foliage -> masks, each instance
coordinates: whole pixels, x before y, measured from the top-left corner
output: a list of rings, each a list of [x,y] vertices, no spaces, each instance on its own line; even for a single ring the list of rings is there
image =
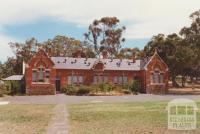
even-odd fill
[[[106,50],[112,55],[116,55],[121,47],[121,43],[125,41],[125,40],[126,39],[122,38],[122,34],[125,29],[125,27],[122,27],[118,28],[119,19],[115,17],[104,17],[99,20],[94,20],[92,24],[90,24],[89,28],[87,33],[84,34],[85,36],[86,41],[88,41],[94,45],[94,50],[99,57],[102,50]]]
[[[18,81],[8,81],[4,84],[6,85],[7,94],[13,95],[17,94],[21,94],[21,83]]]
[[[134,55],[136,59],[139,58],[143,57],[143,55],[142,51],[139,50],[139,48],[123,48],[121,49],[120,50],[120,51],[118,55],[116,55],[116,58],[119,58],[132,59]]]
[[[7,92],[6,93],[6,88],[5,84],[0,84],[0,97],[2,97],[4,93],[5,95]]]
[[[129,88],[131,92],[132,90],[132,93],[138,93],[139,91],[139,82],[135,80],[133,80],[130,85]]]
[[[100,86],[99,87],[102,92],[109,92],[114,90],[115,88],[115,86],[109,83],[102,83],[98,85]]]
[[[76,95],[88,95],[91,91],[92,90],[89,86],[81,85],[77,91]]]
[[[94,56],[94,53],[92,56],[93,51],[89,45],[89,44],[80,41],[73,38],[71,38],[64,36],[59,36],[59,35],[52,39],[52,40],[50,39],[42,44],[41,45],[41,46],[49,55],[54,56],[63,56],[72,57],[74,52],[75,52],[79,49],[81,49],[83,53],[82,54],[81,56],[84,57],[89,57],[89,58]]]
[[[195,49],[190,47],[186,41],[182,38],[176,34],[173,34],[166,36],[162,34],[158,34],[158,35],[153,37],[149,43],[145,46],[144,51],[145,52],[147,57],[151,56],[155,52],[156,48],[159,55],[160,55],[162,59],[166,62],[169,68],[171,79],[172,77],[173,86],[177,87],[179,86],[175,80],[176,76],[178,75],[187,76],[185,75],[190,75],[190,71],[187,69],[190,68],[192,69],[192,67],[194,64],[197,57]]]
[[[62,89],[62,91],[68,95],[75,95],[77,93],[78,89],[78,87],[73,85],[65,85]]]

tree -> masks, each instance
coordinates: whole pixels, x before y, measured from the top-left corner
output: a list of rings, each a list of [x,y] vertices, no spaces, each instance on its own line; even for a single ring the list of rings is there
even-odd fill
[[[141,51],[137,48],[122,48],[117,56],[117,58],[122,58],[131,59],[133,55],[134,53],[136,58],[140,58],[141,56]]]
[[[16,43],[10,42],[9,44],[11,48],[16,56],[16,58],[21,60],[22,63],[23,60],[27,62],[36,52],[37,49],[40,45],[35,38],[31,38],[31,39],[25,41],[25,43],[21,43],[15,42]]]
[[[59,36],[59,35],[52,39],[52,40],[50,39],[42,44],[42,48],[44,48],[44,49],[49,55],[54,56],[63,56],[72,57],[74,52],[75,52],[79,49],[81,49],[83,53],[82,57],[89,57],[89,58],[94,56],[92,47],[88,44],[85,43],[87,42],[82,42],[73,38],[71,38],[64,36]]]
[[[165,37],[166,36],[162,34],[158,34],[158,35],[153,37],[151,41],[145,46],[144,51],[148,57],[154,54],[155,49],[157,49],[158,53],[161,57],[167,64],[169,68],[170,75],[172,79],[172,83],[174,87],[179,87],[179,86],[176,81],[176,76],[178,75],[182,75],[182,86],[184,86],[184,80],[186,75],[190,75],[188,71],[186,71],[187,69],[191,67],[193,63],[193,59],[195,56],[194,51],[181,37],[176,34],[172,34]]]
[[[119,50],[121,47],[121,43],[125,41],[124,37],[123,39],[122,36],[123,31],[124,33],[125,28],[124,26],[119,28],[118,25],[119,21],[120,20],[115,17],[104,17],[99,20],[94,20],[92,24],[89,25],[89,27],[88,32],[84,34],[86,40],[94,45],[94,50],[99,57],[102,50],[107,50],[110,54],[111,56],[116,55],[117,55]]]
[[[183,37],[186,43],[188,43],[194,51],[195,55],[195,57],[193,57],[193,66],[190,68],[195,72],[194,75],[195,73],[197,78],[200,71],[200,59],[199,61],[200,57],[200,10],[193,12],[190,16],[190,20],[191,18],[192,22],[190,26],[191,27],[185,27],[181,29],[180,33]]]

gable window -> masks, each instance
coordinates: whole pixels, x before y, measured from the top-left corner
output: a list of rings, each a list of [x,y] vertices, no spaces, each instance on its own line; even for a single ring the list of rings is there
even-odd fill
[[[39,74],[38,78],[39,82],[44,82],[44,69],[43,68],[39,68],[38,70],[39,72]]]
[[[50,70],[48,69],[46,69],[42,66],[38,67],[40,68],[34,69],[32,71],[32,82],[37,83],[49,83],[50,74]]]
[[[45,82],[48,83],[49,81],[50,75],[50,71],[49,70],[45,70]]]
[[[164,74],[160,71],[157,69],[155,69],[151,74],[150,78],[151,82],[151,84],[163,84],[164,81],[163,80]]]
[[[32,80],[33,82],[37,82],[37,70],[33,70],[32,73]]]

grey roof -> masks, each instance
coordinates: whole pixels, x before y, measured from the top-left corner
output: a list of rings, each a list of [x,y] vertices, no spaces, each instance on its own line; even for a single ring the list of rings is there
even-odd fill
[[[24,75],[13,75],[8,77],[2,80],[6,81],[10,81],[13,80],[14,81],[18,81],[22,80],[23,76]]]
[[[95,64],[99,62],[99,61],[104,63],[104,70],[124,70],[137,71],[143,69],[144,66],[146,62],[145,60],[136,60],[133,64],[132,59],[121,59],[123,60],[117,59],[113,59],[111,62],[111,59],[106,59],[88,58],[86,61],[86,58],[80,58],[62,57],[51,57],[51,59],[55,64],[55,68],[58,69],[78,69],[87,70],[92,69],[92,68],[94,65]]]

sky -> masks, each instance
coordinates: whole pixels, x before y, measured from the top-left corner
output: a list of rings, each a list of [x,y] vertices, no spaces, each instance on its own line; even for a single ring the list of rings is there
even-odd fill
[[[0,0],[0,61],[4,62],[9,57],[14,55],[8,44],[10,42],[23,42],[31,37],[35,37],[40,42],[51,39],[57,35],[63,35],[75,38],[80,40],[84,40],[83,33],[87,32],[88,27],[94,19],[99,19],[106,16],[114,17],[114,16],[120,19],[120,25],[126,26],[126,30],[122,36],[126,38],[126,42],[122,44],[125,47],[137,47],[142,49],[153,36],[161,33],[165,34],[178,33],[182,27],[190,25],[191,21],[188,17],[191,13],[200,9],[200,0]]]

